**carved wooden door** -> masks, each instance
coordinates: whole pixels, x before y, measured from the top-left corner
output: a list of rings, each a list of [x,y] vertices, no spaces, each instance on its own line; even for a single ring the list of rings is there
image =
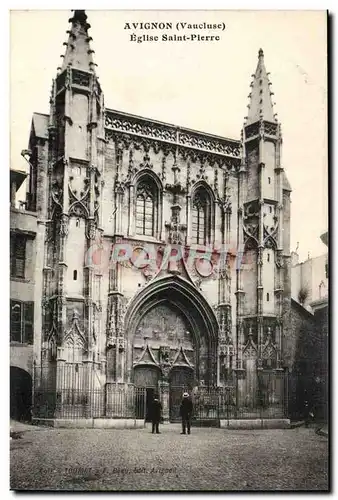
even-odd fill
[[[190,395],[193,388],[194,373],[193,370],[183,367],[178,367],[172,369],[170,376],[170,407],[169,411],[170,415],[170,421],[172,422],[179,421],[180,419],[179,411],[184,392],[188,392]]]

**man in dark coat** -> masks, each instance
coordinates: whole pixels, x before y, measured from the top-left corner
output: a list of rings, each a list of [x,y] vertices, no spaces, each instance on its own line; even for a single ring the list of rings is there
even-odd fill
[[[184,393],[182,401],[180,407],[180,415],[182,419],[182,430],[181,434],[186,434],[186,428],[189,435],[190,434],[191,422],[192,415],[193,409],[193,405],[188,393]]]
[[[312,422],[314,418],[314,414],[313,411],[310,406],[309,401],[305,400],[304,403],[304,413],[305,427],[309,427],[310,423]]]
[[[150,414],[152,425],[152,433],[154,433],[156,428],[156,433],[160,435],[159,428],[159,424],[161,419],[162,405],[159,400],[157,396],[155,396],[153,401],[151,405]]]

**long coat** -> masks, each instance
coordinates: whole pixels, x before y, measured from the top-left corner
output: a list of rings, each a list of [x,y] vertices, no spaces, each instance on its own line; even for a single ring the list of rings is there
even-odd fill
[[[183,398],[183,399],[180,406],[180,416],[185,419],[191,418],[193,410],[193,405],[192,401],[188,398]]]
[[[159,400],[154,400],[151,405],[150,410],[150,415],[149,415],[152,422],[160,422],[161,419],[162,405]]]

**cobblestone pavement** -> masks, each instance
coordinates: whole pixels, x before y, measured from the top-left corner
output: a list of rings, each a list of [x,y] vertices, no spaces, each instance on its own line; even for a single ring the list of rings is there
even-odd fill
[[[147,428],[139,430],[116,430],[44,429],[25,431],[21,439],[11,440],[11,489],[66,490],[165,490],[223,490],[328,490],[328,439],[315,433],[314,429],[299,428],[288,430],[237,430],[229,431],[221,429],[193,428],[191,435],[180,435],[180,426],[171,424],[161,426],[161,435],[151,434],[148,423]]]

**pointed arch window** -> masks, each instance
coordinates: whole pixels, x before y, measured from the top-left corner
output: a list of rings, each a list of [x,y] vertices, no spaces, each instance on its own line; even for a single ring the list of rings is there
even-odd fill
[[[211,231],[211,200],[209,195],[205,189],[201,188],[195,192],[193,197],[192,210],[192,243],[199,244],[205,244],[209,243],[210,239]]]
[[[156,236],[157,226],[158,202],[158,189],[153,180],[149,177],[142,180],[137,184],[136,195],[136,234],[147,236]]]

